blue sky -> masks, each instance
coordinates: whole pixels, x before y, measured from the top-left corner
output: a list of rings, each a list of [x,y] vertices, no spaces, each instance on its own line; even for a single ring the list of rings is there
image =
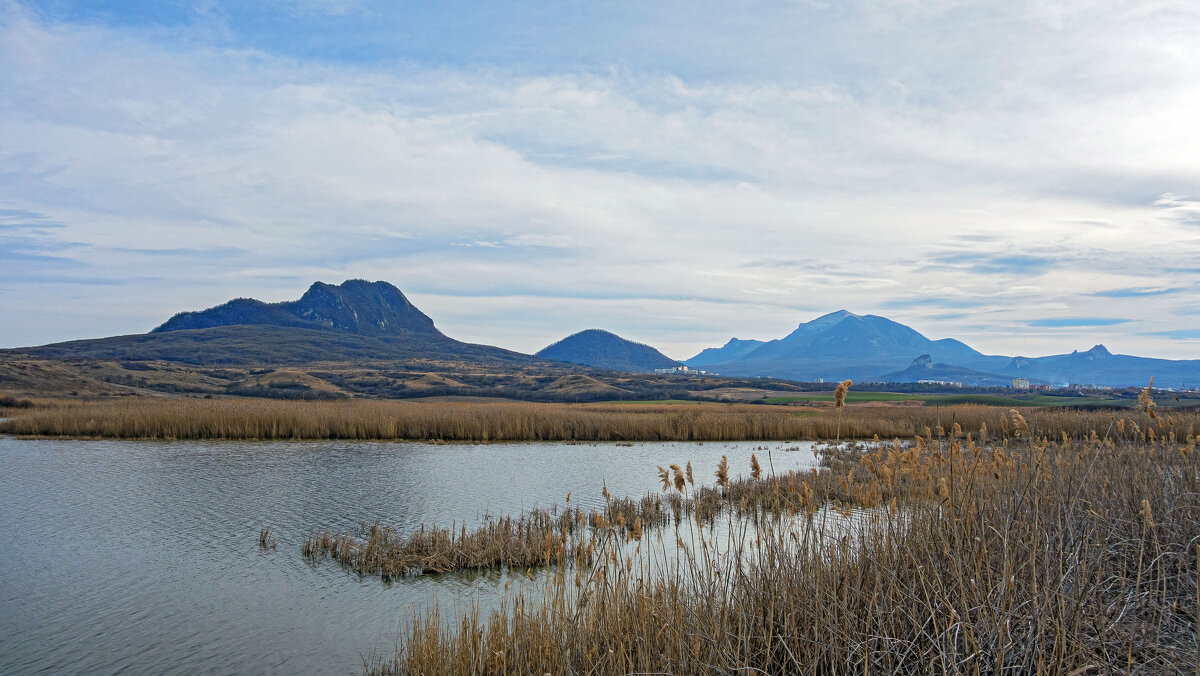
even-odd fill
[[[1104,343],[1114,352],[1200,359],[1200,41],[1200,8],[1189,2],[878,0],[754,2],[423,3],[358,0],[0,2],[0,313],[0,347],[146,331],[178,310],[204,308],[231,298],[296,299],[313,280],[382,279],[398,285],[451,336],[530,352],[581,328],[603,327],[683,358],[736,337],[770,339],[835,308],[890,316],[934,338],[953,336],[989,353],[1051,354]]]

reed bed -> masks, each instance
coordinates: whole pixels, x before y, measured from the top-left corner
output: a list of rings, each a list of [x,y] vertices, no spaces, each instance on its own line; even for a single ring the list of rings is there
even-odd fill
[[[902,674],[1192,674],[1200,664],[1200,465],[1194,428],[1147,414],[1083,434],[1042,426],[1019,411],[1007,411],[1002,422],[988,430],[934,429],[906,441],[829,449],[816,473],[774,475],[757,463],[750,477],[734,482],[723,462],[714,487],[699,489],[684,468],[659,468],[665,492],[692,506],[691,518],[673,520],[677,545],[671,554],[679,564],[662,571],[648,532],[637,557],[628,555],[628,534],[603,523],[591,528],[595,555],[589,565],[556,566],[538,593],[511,595],[504,609],[485,616],[476,609],[449,623],[435,607],[411,619],[392,659],[368,665],[377,674],[637,673]],[[853,534],[829,531],[818,522],[831,507],[855,518]],[[713,499],[727,521],[725,546],[699,507]]]
[[[517,518],[505,517],[490,521],[481,527],[468,531],[465,525],[460,529],[423,527],[404,537],[392,528],[375,524],[362,526],[357,536],[350,532],[312,531],[303,546],[302,553],[309,558],[330,557],[362,575],[378,575],[386,579],[429,573],[441,573],[457,570],[505,566],[514,568],[546,565],[583,555],[572,535],[584,524],[584,515],[575,509],[561,511],[533,510]]]
[[[490,519],[479,527],[468,530],[466,526],[445,528],[423,526],[406,535],[381,524],[362,525],[357,531],[312,530],[302,547],[302,553],[311,559],[330,558],[361,575],[377,575],[386,579],[502,566],[515,569],[569,564],[591,565],[603,537],[616,536],[629,541],[641,540],[645,529],[681,520],[688,511],[685,499],[678,495],[646,496],[639,500],[612,497],[605,488],[606,508],[587,511],[572,507],[530,510],[518,516]]]
[[[13,418],[0,424],[0,433],[34,436],[102,437],[158,439],[396,439],[466,441],[524,441],[547,440],[603,441],[721,441],[901,437],[908,438],[939,426],[978,430],[984,425],[1000,434],[1006,409],[973,405],[946,407],[854,407],[825,411],[805,411],[761,405],[586,405],[531,403],[429,402],[370,400],[324,401],[288,401],[245,399],[121,399],[15,411]],[[1022,409],[1035,435],[1044,431],[1065,432],[1077,438],[1094,429],[1115,435],[1117,420],[1134,415],[1127,411],[1081,411],[1054,409]],[[1184,428],[1200,423],[1200,412],[1178,413],[1172,421]],[[1123,433],[1132,438],[1136,433],[1132,419]]]

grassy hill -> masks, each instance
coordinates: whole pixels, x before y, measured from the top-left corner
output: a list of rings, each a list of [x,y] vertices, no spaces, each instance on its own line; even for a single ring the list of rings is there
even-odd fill
[[[589,329],[571,335],[537,352],[538,357],[594,367],[638,373],[648,373],[660,368],[671,368],[679,364],[652,347],[625,339],[610,332],[597,329]]]
[[[133,335],[59,343],[38,347],[0,350],[0,357],[21,356],[40,359],[97,359],[131,361],[149,361],[160,360],[196,365],[302,364],[316,362],[422,358],[513,365],[524,365],[540,361],[530,356],[494,347],[464,343],[442,336],[433,337],[408,335],[374,336],[306,328],[264,325],[260,326],[229,326]]]

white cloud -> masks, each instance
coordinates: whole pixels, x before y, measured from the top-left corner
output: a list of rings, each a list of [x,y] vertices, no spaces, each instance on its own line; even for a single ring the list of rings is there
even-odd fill
[[[246,294],[285,299],[314,279],[385,278],[429,303],[421,306],[453,336],[530,351],[578,327],[636,328],[637,338],[686,354],[729,334],[768,338],[826,310],[878,311],[890,301],[936,296],[943,304],[882,312],[937,336],[954,335],[984,348],[1029,351],[1053,341],[998,329],[1032,311],[1109,312],[1172,330],[1171,309],[1197,300],[1194,292],[1153,298],[1099,299],[1084,294],[1110,288],[1199,286],[1196,201],[1175,195],[1200,183],[1200,135],[1192,119],[1199,106],[1200,46],[1188,37],[1200,21],[1183,3],[1154,3],[1158,11],[1100,12],[1089,2],[1068,3],[1052,13],[1039,4],[862,2],[834,12],[830,32],[858,37],[785,78],[758,53],[736,52],[749,76],[687,78],[663,69],[554,67],[537,74],[499,67],[337,65],[226,47],[165,43],[152,33],[46,21],[9,3],[0,10],[0,208],[28,210],[65,225],[38,236],[98,280],[122,280],[133,269],[158,281],[123,285],[143,300],[105,323],[143,331],[150,319]],[[32,312],[63,294],[51,277],[28,268],[0,276],[0,304]],[[96,326],[55,317],[31,332],[0,334],[0,345],[90,335]],[[1182,355],[1172,342],[1133,335],[1133,324],[1103,329],[1155,353]],[[771,38],[771,56],[787,62],[805,48]],[[350,11],[348,3],[308,3],[305,10]],[[146,249],[194,249],[194,255],[152,256]],[[962,319],[940,319],[951,301],[961,302]],[[482,306],[506,309],[482,319],[471,313]],[[1022,256],[1050,261],[1021,271]],[[795,42],[823,29],[799,26]],[[834,11],[807,7],[805,20]],[[86,283],[72,288],[87,305]]]

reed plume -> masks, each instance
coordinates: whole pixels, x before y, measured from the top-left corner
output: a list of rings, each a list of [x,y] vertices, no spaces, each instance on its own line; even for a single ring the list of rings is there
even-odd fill
[[[727,456],[722,455],[722,457],[715,474],[717,481],[717,485],[723,489],[729,489],[729,484],[728,463]]]
[[[1154,380],[1153,375],[1149,381],[1148,386],[1140,391],[1138,397],[1138,402],[1147,416],[1151,419],[1156,419],[1157,415],[1155,411],[1156,405],[1151,396]]]
[[[673,473],[674,488],[679,492],[684,493],[686,486],[686,479],[684,473],[679,465],[674,464],[670,466]]]
[[[1014,436],[1019,438],[1023,436],[1028,438],[1030,435],[1029,425],[1023,415],[1015,409],[1010,409],[1010,414],[1012,418],[1012,423]]]
[[[669,470],[666,469],[661,466],[657,466],[658,476],[662,485],[662,490],[665,491],[670,489],[671,485],[671,478]]]
[[[852,384],[852,380],[846,379],[839,384],[836,389],[834,394],[835,404],[835,408],[843,408],[845,404],[845,398]]]
[[[750,464],[751,470],[750,474],[752,479],[757,480],[761,478],[762,471],[761,466],[755,454],[752,454]]]
[[[842,421],[842,410],[844,409],[845,399],[847,393],[852,384],[852,380],[846,379],[841,382],[837,387],[834,394],[835,402],[835,408],[838,414],[836,440],[840,444],[840,437]]]

